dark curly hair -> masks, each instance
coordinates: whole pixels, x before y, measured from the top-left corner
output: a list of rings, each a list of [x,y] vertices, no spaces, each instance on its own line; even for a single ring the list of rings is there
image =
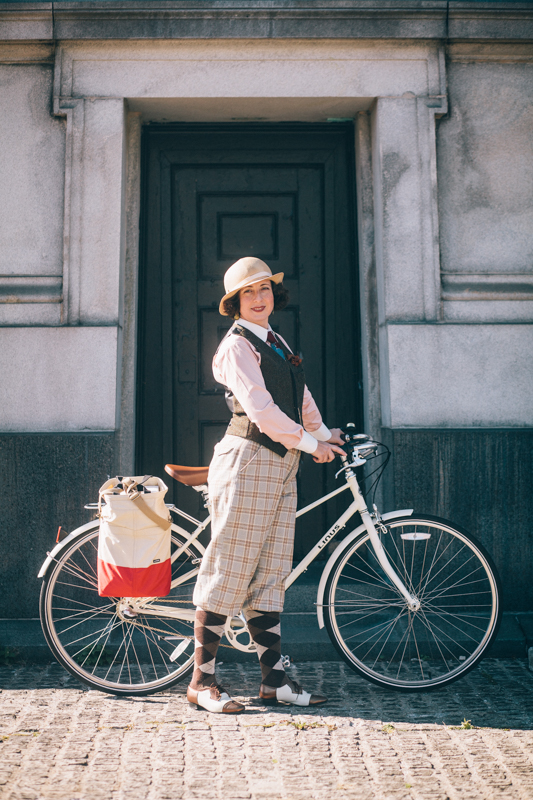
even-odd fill
[[[289,299],[289,294],[287,289],[280,282],[279,284],[272,282],[272,288],[274,299],[274,311],[281,310],[287,306]],[[237,292],[236,294],[224,301],[223,306],[224,310],[228,316],[234,319],[238,318],[240,307],[239,293]]]

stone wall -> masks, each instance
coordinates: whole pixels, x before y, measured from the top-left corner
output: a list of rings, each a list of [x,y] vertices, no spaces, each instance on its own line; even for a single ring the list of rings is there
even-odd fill
[[[227,0],[215,0],[207,11],[187,2],[169,3],[162,9],[125,1],[119,4],[63,3],[48,4],[4,3],[0,15],[0,415],[3,485],[9,487],[10,508],[3,531],[6,585],[18,584],[2,614],[12,617],[36,616],[36,588],[28,588],[59,523],[68,528],[82,521],[82,509],[108,473],[134,469],[136,315],[141,126],[166,120],[210,122],[246,119],[317,121],[355,119],[359,254],[361,282],[366,418],[370,433],[384,433],[395,451],[386,497],[386,507],[410,505],[466,523],[494,553],[510,590],[506,603],[512,608],[531,607],[530,469],[526,469],[532,427],[533,209],[532,79],[533,63],[533,8],[527,3],[403,2],[400,7],[349,0],[323,0],[319,10],[270,0],[250,0],[249,8],[234,9]]]

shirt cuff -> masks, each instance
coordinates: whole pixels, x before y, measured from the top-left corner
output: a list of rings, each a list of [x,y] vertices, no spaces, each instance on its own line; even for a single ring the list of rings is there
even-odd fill
[[[316,440],[321,441],[328,441],[332,436],[331,432],[323,422],[320,427],[317,431],[312,431],[311,434]]]
[[[312,454],[317,450],[318,446],[318,440],[312,435],[308,432],[304,431],[301,439],[298,445],[296,445],[296,449]]]

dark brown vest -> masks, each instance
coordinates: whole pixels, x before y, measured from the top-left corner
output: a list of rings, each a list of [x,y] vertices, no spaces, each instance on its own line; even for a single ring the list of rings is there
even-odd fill
[[[302,408],[305,384],[305,375],[301,365],[295,366],[275,352],[272,347],[246,328],[236,324],[230,330],[227,335],[239,335],[249,340],[261,355],[261,370],[266,386],[276,405],[293,421],[302,424]],[[288,451],[281,443],[274,441],[260,430],[247,416],[239,402],[230,390],[226,389],[226,400],[233,415],[225,433],[250,439],[266,447],[283,458]],[[279,346],[288,357],[291,353],[279,339]]]

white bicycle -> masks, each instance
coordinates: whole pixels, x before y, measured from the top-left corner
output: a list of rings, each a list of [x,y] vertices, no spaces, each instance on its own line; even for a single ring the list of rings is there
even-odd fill
[[[500,580],[490,555],[469,533],[446,520],[405,509],[380,515],[375,505],[369,511],[354,470],[372,459],[381,458],[377,480],[388,462],[387,448],[364,435],[351,433],[346,427],[347,455],[341,458],[344,485],[297,512],[299,517],[345,491],[352,495],[350,505],[285,580],[288,589],[357,513],[362,523],[346,534],[325,564],[318,587],[316,604],[319,628],[325,627],[338,653],[352,669],[376,684],[401,691],[420,691],[444,686],[468,673],[485,654],[496,636],[501,617]],[[173,505],[168,506],[182,524],[172,523],[172,578],[170,595],[162,598],[106,598],[98,596],[97,577],[98,520],[84,524],[60,541],[48,555],[38,575],[43,579],[40,602],[40,614],[44,635],[55,657],[71,674],[94,689],[118,695],[144,695],[167,689],[185,678],[193,668],[194,650],[192,593],[205,547],[197,539],[209,524],[209,516],[201,522]],[[230,646],[246,652],[256,651],[242,615],[227,620],[225,634]],[[169,474],[207,496],[207,469],[166,465]]]

